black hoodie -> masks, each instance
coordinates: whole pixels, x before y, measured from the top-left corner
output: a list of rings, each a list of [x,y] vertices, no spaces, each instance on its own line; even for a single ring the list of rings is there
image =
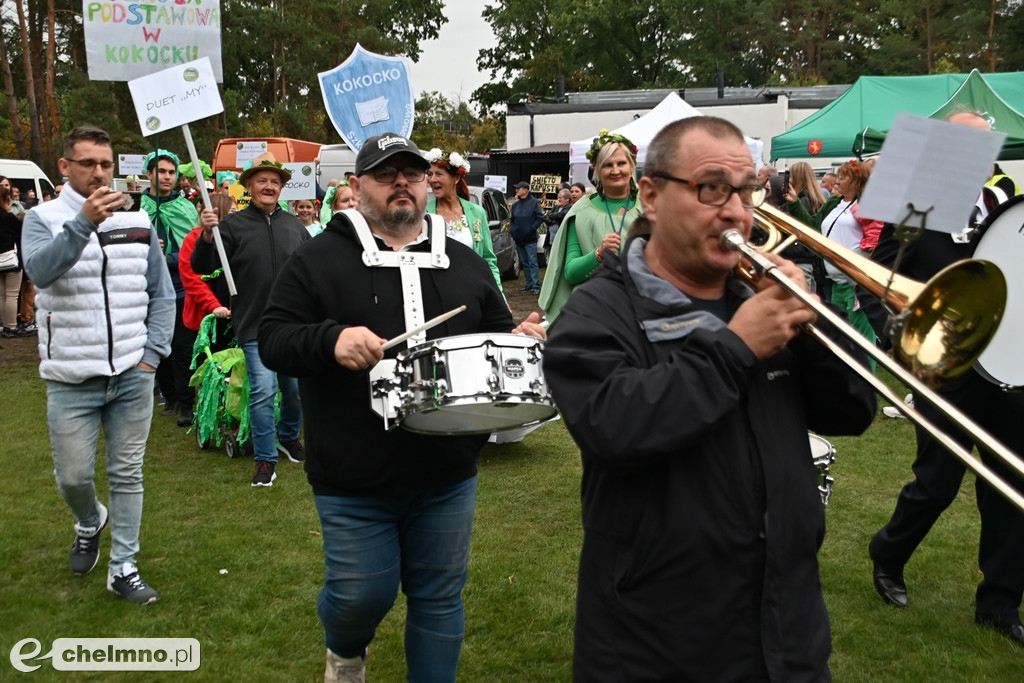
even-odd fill
[[[393,338],[405,332],[401,279],[398,268],[365,266],[362,260],[363,251],[350,222],[343,214],[335,214],[323,233],[298,248],[280,271],[259,327],[259,347],[264,364],[276,371],[298,377],[305,419],[306,472],[316,495],[384,495],[453,484],[475,475],[475,461],[487,435],[459,436],[426,436],[399,429],[388,432],[370,406],[368,371],[348,371],[335,360],[334,346],[343,328],[362,325],[384,338]],[[447,269],[422,269],[420,275],[425,320],[464,304],[468,309],[427,332],[427,340],[480,332],[510,332],[514,322],[486,262],[471,249],[451,239],[446,239]],[[385,353],[392,359],[407,345],[401,344]],[[429,251],[428,241],[411,247],[412,251]],[[390,251],[383,241],[376,240],[380,251]]]

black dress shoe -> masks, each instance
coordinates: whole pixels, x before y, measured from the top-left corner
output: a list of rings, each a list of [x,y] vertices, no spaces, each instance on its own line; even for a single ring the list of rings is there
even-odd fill
[[[902,573],[902,568],[898,571],[891,571],[884,568],[876,562],[874,565],[873,574],[874,587],[885,603],[897,607],[906,607],[908,603],[907,589]]]
[[[982,616],[976,616],[975,620],[978,625],[995,630],[1019,645],[1024,646],[1024,625],[1020,621],[1012,622],[1008,622],[989,618]]]

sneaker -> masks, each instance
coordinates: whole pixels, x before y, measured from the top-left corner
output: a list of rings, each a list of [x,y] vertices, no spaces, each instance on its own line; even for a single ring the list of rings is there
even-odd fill
[[[20,336],[29,336],[37,334],[37,326],[35,322],[31,322],[29,323],[22,323],[17,326],[17,330]]]
[[[267,461],[257,461],[255,473],[250,484],[254,487],[270,487],[277,478],[275,470],[275,463]]]
[[[154,602],[159,598],[157,591],[143,581],[135,565],[126,562],[122,566],[120,574],[108,574],[107,589],[134,603],[142,605]]]
[[[891,418],[906,419],[905,415],[895,407],[891,406],[885,406],[882,411],[884,415]],[[908,393],[904,398],[904,402],[909,408],[914,408],[914,401],[912,393]]]
[[[324,678],[324,683],[365,683],[365,674],[367,651],[366,649],[361,657],[348,658],[340,657],[328,648],[326,652],[326,668]]]
[[[305,461],[305,453],[303,445],[299,439],[277,444],[277,450],[288,458],[292,462],[298,463]]]
[[[7,338],[16,338],[19,336],[16,328],[9,328],[5,327],[0,333],[0,337]]]
[[[75,523],[76,537],[70,555],[70,566],[73,573],[77,576],[88,574],[98,563],[100,534],[107,525],[109,520],[107,508],[97,501],[100,515],[99,524],[95,527],[84,527]]]

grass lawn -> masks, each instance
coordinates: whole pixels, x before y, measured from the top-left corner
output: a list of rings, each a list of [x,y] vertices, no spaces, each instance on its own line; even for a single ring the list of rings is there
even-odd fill
[[[38,377],[32,340],[3,340],[0,346],[0,405],[6,473],[0,480],[0,508],[6,536],[0,558],[0,680],[87,681],[308,681],[323,680],[323,643],[314,607],[323,572],[319,527],[310,492],[299,464],[280,463],[278,480],[271,489],[251,489],[252,461],[227,459],[221,451],[200,451],[173,419],[155,415],[146,466],[146,496],[140,569],[162,596],[157,603],[139,608],[106,592],[104,582],[109,533],[104,533],[100,566],[86,577],[72,577],[67,565],[73,522],[55,487],[46,430],[44,385]],[[822,575],[833,624],[833,672],[837,681],[1024,681],[1024,652],[997,634],[973,626],[973,594],[980,577],[976,564],[978,522],[972,486],[967,484],[906,569],[912,607],[902,611],[884,606],[872,589],[866,544],[890,513],[897,493],[909,475],[914,431],[907,421],[880,417],[864,437],[832,439],[839,458],[831,470],[836,482],[828,511],[828,534],[821,553]],[[460,681],[569,681],[574,613],[576,563],[581,540],[578,452],[560,422],[531,433],[522,443],[486,447],[481,457],[477,513],[469,582],[466,589],[467,633],[460,668]],[[54,671],[47,662],[33,674],[17,674],[8,658],[14,643],[26,638],[38,639],[46,652],[55,639],[72,637],[180,637],[200,640],[202,668],[192,673],[70,673]],[[371,681],[404,681],[402,638],[404,610],[401,601],[384,622],[372,646],[368,673]],[[101,499],[106,500],[104,476],[98,477]]]

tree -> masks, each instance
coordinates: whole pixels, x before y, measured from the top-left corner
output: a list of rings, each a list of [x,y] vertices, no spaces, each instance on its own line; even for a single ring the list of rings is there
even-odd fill
[[[328,121],[320,95],[317,73],[332,68],[349,55],[357,42],[373,52],[419,57],[421,41],[436,37],[444,20],[441,0],[221,0],[224,79],[221,92],[226,114],[190,125],[200,154],[210,154],[220,137],[280,135],[332,142],[341,140]],[[55,151],[69,128],[86,122],[103,127],[113,135],[118,150],[139,152],[158,144],[185,149],[179,133],[166,133],[157,141],[141,136],[127,86],[122,82],[89,81],[80,0],[0,0],[0,29],[4,39],[1,72],[7,105],[0,114],[0,140],[6,140],[10,154],[32,158],[53,175],[56,169]]]
[[[859,0],[843,3],[823,3],[819,0],[736,0],[621,3],[607,0],[494,0],[483,11],[497,37],[499,47],[481,51],[476,64],[490,73],[493,81],[475,91],[471,99],[489,108],[505,101],[543,100],[558,97],[560,80],[571,91],[714,86],[720,72],[728,86],[747,85],[850,83],[863,74],[890,75],[930,73],[951,68],[958,71],[1022,63],[1024,32],[1006,27],[1020,28],[1020,0],[924,0],[916,4],[900,0]]]
[[[460,100],[453,102],[447,99],[439,92],[424,93],[416,103],[417,121],[411,137],[422,150],[438,147],[446,151],[485,153],[491,149],[504,146],[505,133],[504,120],[492,115],[478,116],[474,113],[466,102]]]

